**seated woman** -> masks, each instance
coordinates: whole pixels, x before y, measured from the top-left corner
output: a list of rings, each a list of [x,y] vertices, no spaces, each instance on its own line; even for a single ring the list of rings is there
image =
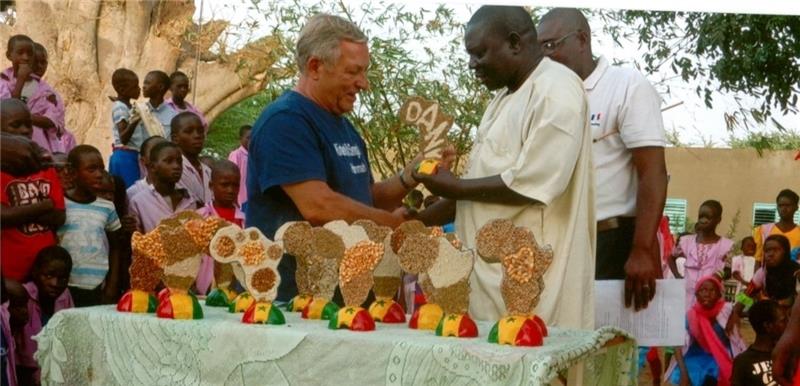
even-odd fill
[[[673,384],[698,386],[715,385],[728,385],[732,370],[732,362],[734,357],[747,348],[741,337],[737,328],[727,334],[723,327],[731,314],[732,306],[724,301],[722,296],[724,288],[718,276],[712,275],[700,279],[697,283],[695,293],[696,301],[687,313],[687,324],[688,334],[687,341],[682,350],[676,350],[675,360],[667,371]]]

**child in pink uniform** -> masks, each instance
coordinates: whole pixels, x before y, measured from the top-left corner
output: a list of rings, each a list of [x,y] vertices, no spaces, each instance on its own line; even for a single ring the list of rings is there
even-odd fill
[[[73,301],[67,286],[72,266],[72,259],[68,252],[60,246],[51,246],[40,251],[34,263],[32,274],[33,280],[23,285],[28,294],[28,322],[24,327],[21,335],[17,337],[17,362],[19,379],[35,379],[38,384],[39,378],[39,368],[34,356],[38,344],[31,338],[38,334],[56,312],[73,307]]]
[[[680,238],[669,262],[671,269],[676,278],[685,278],[686,291],[686,308],[688,309],[695,303],[695,287],[699,279],[724,270],[727,259],[733,245],[733,241],[716,234],[716,229],[721,220],[722,210],[721,204],[715,200],[709,200],[700,205],[698,216],[698,221],[696,225],[696,232],[694,236],[685,236]],[[684,267],[685,271],[685,277],[678,272],[675,261],[679,256],[686,259]]]
[[[249,142],[252,129],[251,125],[242,125],[239,130],[240,146],[229,154],[228,159],[235,164],[236,164],[240,172],[240,190],[238,196],[238,204],[243,211],[246,211],[246,204],[248,199],[246,185]]]

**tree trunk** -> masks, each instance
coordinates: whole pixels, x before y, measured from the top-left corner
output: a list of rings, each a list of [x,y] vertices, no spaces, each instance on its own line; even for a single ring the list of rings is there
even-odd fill
[[[125,67],[137,72],[141,82],[148,71],[161,70],[170,73],[179,69],[192,78],[197,77],[195,104],[210,121],[234,104],[263,89],[266,82],[278,76],[287,76],[290,72],[272,67],[284,53],[276,40],[268,37],[250,43],[235,53],[211,53],[209,49],[228,25],[223,21],[213,21],[203,24],[201,35],[192,19],[195,8],[192,0],[74,0],[26,0],[16,2],[17,20],[13,26],[0,25],[0,38],[4,43],[13,34],[25,34],[46,47],[49,53],[49,67],[44,78],[62,95],[66,105],[66,125],[79,142],[93,145],[106,155],[110,154],[112,139],[110,111],[112,104],[107,97],[116,95],[111,84],[111,75],[116,68]],[[200,62],[195,75],[195,58],[199,54]],[[11,65],[3,58],[3,69]],[[186,100],[194,100],[191,93]]]

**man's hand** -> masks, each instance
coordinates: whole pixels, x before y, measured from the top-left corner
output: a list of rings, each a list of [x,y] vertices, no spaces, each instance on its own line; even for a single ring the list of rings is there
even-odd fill
[[[131,234],[138,230],[138,226],[137,221],[135,216],[129,214],[123,216],[120,220],[123,231]]]
[[[655,295],[656,287],[656,279],[661,278],[661,272],[660,267],[654,262],[658,261],[652,255],[656,250],[651,251],[634,246],[624,267],[626,275],[625,284],[625,304],[627,308],[633,304],[636,311],[646,308]]]
[[[445,198],[458,199],[460,192],[459,180],[451,171],[442,168],[438,168],[435,174],[429,175],[417,173],[416,170],[413,175],[414,179],[422,183],[431,193]]]

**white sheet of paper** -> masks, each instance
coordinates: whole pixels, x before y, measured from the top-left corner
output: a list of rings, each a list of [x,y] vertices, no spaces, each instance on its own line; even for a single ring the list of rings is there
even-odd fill
[[[635,337],[639,346],[683,346],[685,338],[685,282],[681,279],[656,280],[656,295],[646,309],[635,312],[633,308],[625,308],[624,303],[624,280],[595,280],[595,328],[606,326],[613,326],[618,327],[628,332]]]

